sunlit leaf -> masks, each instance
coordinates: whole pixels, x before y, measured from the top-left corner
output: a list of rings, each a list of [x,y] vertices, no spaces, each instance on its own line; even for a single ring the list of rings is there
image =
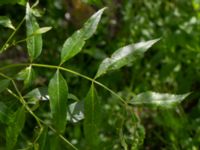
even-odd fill
[[[90,149],[97,149],[99,142],[99,138],[98,140],[99,135],[98,133],[99,129],[100,117],[100,107],[99,100],[97,94],[97,93],[93,84],[92,84],[90,89],[85,99],[84,108],[85,119],[84,122],[84,131],[86,140],[88,145],[89,145]]]
[[[15,30],[15,28],[12,24],[11,20],[6,16],[0,16],[0,25],[1,25],[8,28]]]
[[[130,104],[137,105],[146,105],[158,107],[171,108],[171,107],[175,106],[183,101],[190,93],[183,94],[179,95],[164,93],[158,93],[149,91],[147,92],[141,93],[135,96],[130,102]]]
[[[2,80],[0,80],[0,93],[4,91],[8,86],[10,82],[10,80],[6,79]]]
[[[74,56],[79,53],[84,45],[86,40],[90,38],[95,32],[97,28],[99,22],[103,12],[106,9],[104,8],[103,8],[90,17],[88,21],[84,24],[83,28],[82,28],[74,33],[73,35],[66,40],[61,51],[61,64],[63,63]]]
[[[24,80],[24,85],[25,87],[29,87],[32,83],[34,79],[35,75],[35,73],[32,67],[33,66],[30,66],[26,68],[21,71],[17,74],[17,79],[20,80]]]
[[[8,150],[12,150],[14,147],[17,141],[18,137],[20,133],[23,128],[25,121],[25,111],[24,107],[19,108],[11,117],[10,116],[9,124],[6,130],[6,145]]]
[[[78,122],[84,119],[84,101],[77,101],[79,102],[75,102],[69,105],[68,114],[67,112],[68,116],[67,114],[67,120],[68,120],[74,123]]]
[[[29,37],[30,36],[30,37],[31,38],[27,38],[27,45],[28,53],[30,57],[31,61],[35,59],[41,54],[42,48],[42,36],[43,35],[39,34],[34,35],[33,34],[38,30],[40,29],[38,24],[35,18],[32,13],[32,11],[28,3],[27,2],[26,11],[26,25],[27,37]],[[33,35],[32,37],[31,35]]]
[[[42,27],[38,29],[31,35],[43,34],[47,32],[53,28],[51,27]]]
[[[55,127],[55,128],[58,132],[62,133],[65,131],[67,108],[67,107],[68,89],[67,84],[65,80],[62,76],[58,69],[55,74],[51,80],[50,81],[48,89],[48,93],[50,98],[50,106],[53,119],[53,123]]]
[[[111,70],[116,70],[130,63],[139,57],[143,56],[144,53],[154,44],[158,41],[160,40],[158,39],[154,39],[156,40],[152,40],[144,42],[140,42],[135,44],[131,44],[121,48],[114,52],[110,58],[108,58],[104,59],[100,65],[96,75],[95,78],[97,78]]]

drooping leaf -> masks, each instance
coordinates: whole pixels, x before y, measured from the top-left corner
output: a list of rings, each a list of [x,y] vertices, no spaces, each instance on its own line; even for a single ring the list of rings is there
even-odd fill
[[[6,16],[0,16],[0,25],[1,25],[8,28],[15,30],[15,28],[12,24],[11,20]]]
[[[2,80],[0,82],[0,93],[4,91],[8,86],[10,82],[10,80],[6,79]]]
[[[67,114],[67,120],[68,120],[74,123],[78,122],[84,119],[84,101],[77,101],[79,102],[75,102],[69,105],[68,111]]]
[[[73,35],[66,40],[61,51],[61,64],[62,64],[66,61],[74,56],[79,53],[84,45],[86,40],[90,38],[95,32],[97,28],[99,22],[103,12],[106,9],[104,8],[103,8],[90,17],[88,21],[84,24],[83,28],[82,28],[74,33]]]
[[[24,107],[22,107],[18,109],[10,118],[9,125],[6,130],[6,142],[7,150],[12,150],[14,147],[17,141],[19,135],[23,128],[25,121],[25,111]]]
[[[89,149],[98,149],[99,140],[98,136],[99,137],[98,133],[99,129],[100,117],[100,107],[99,100],[97,94],[97,93],[93,84],[92,84],[90,89],[85,99],[84,108],[84,113],[85,117],[84,124],[84,130],[86,141],[89,147]]]
[[[95,78],[97,78],[111,70],[116,70],[130,63],[139,57],[143,56],[144,53],[154,44],[158,41],[159,41],[159,39],[156,39],[152,40],[144,42],[140,42],[135,44],[131,44],[121,48],[114,52],[110,58],[105,58],[100,65],[96,75]]]
[[[26,68],[21,71],[17,74],[17,79],[20,80],[24,80],[24,87],[29,87],[33,82],[35,75],[35,73],[32,67],[33,66],[30,66]]]
[[[183,101],[190,93],[183,94],[179,95],[164,93],[158,93],[149,91],[147,92],[141,93],[135,96],[130,102],[130,104],[137,105],[146,105],[158,107],[170,108],[174,106],[175,106]]]
[[[40,29],[38,24],[35,18],[32,13],[32,11],[28,3],[27,2],[26,11],[26,25],[27,37],[31,36],[29,37],[31,38],[27,38],[27,47],[29,56],[31,61],[35,59],[41,54],[42,48],[42,35],[40,34],[33,35],[35,31],[36,32],[39,28]]]
[[[56,130],[61,133],[62,133],[65,131],[67,108],[67,107],[68,89],[67,84],[65,80],[62,76],[58,69],[53,77],[50,81],[48,89],[48,93],[50,98],[50,105],[53,122],[54,125]]]

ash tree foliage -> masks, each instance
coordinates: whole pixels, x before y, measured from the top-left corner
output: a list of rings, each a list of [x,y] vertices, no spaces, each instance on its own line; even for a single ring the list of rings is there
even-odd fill
[[[108,11],[110,11],[110,7],[103,7],[91,15],[80,28],[62,39],[62,45],[54,45],[59,50],[52,50],[48,52],[54,55],[47,55],[47,51],[43,52],[46,45],[56,44],[47,42],[59,35],[50,36],[56,29],[48,24],[44,24],[40,25],[39,21],[46,18],[42,14],[39,1],[34,2],[29,2],[25,0],[16,0],[14,1],[1,1],[0,5],[15,8],[17,5],[25,14],[20,21],[13,20],[8,15],[0,16],[0,22],[1,28],[10,33],[5,41],[1,43],[0,55],[4,56],[8,56],[10,51],[20,50],[27,58],[22,61],[14,61],[10,60],[1,62],[0,71],[0,125],[1,129],[0,136],[0,149],[33,149],[37,150],[58,149],[84,149],[88,150],[109,149],[113,149],[136,150],[142,148],[145,142],[145,127],[142,123],[142,114],[149,111],[153,113],[155,109],[167,111],[170,110],[176,110],[181,106],[181,102],[191,95],[191,91],[176,94],[174,91],[162,92],[158,92],[154,88],[138,92],[131,91],[125,86],[115,84],[114,81],[116,77],[123,80],[118,74],[122,73],[124,68],[130,71],[135,64],[135,67],[152,48],[163,41],[165,37],[150,38],[142,41],[120,45],[110,56],[102,56],[100,61],[95,62],[95,67],[92,65],[84,65],[85,61],[81,60],[80,55],[86,53],[86,58],[90,57],[91,53],[85,50],[91,44],[91,48],[96,46],[90,43],[90,37],[92,41],[100,32],[107,22],[101,18],[106,17]],[[87,67],[86,71],[90,69],[95,70],[92,75],[84,75],[88,72],[81,73],[74,65]],[[77,5],[87,7],[86,3],[102,6],[103,2],[99,1],[85,1],[84,5],[77,1]],[[177,124],[175,118],[170,113],[166,113],[172,124]],[[51,56],[50,61],[44,64],[46,56]],[[120,91],[115,90],[119,88],[112,89],[113,85],[120,86]],[[126,12],[130,4],[126,2]],[[141,113],[143,107],[149,109]],[[74,84],[77,79],[79,84]],[[195,150],[196,146],[194,143],[193,147]],[[106,52],[99,52],[99,55]],[[157,123],[161,120],[157,118]],[[109,84],[106,83],[109,78]]]

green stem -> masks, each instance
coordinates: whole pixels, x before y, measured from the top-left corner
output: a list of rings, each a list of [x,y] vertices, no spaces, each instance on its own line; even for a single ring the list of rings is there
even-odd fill
[[[21,26],[25,20],[25,16],[20,23],[18,25],[16,29],[16,31],[15,29],[4,44],[0,50],[0,54],[1,53],[7,49],[8,45],[8,44],[13,37]]]
[[[120,96],[115,92],[103,84],[89,77],[84,75],[72,70],[59,66],[48,65],[44,64],[34,64],[33,62],[32,66],[38,67],[49,68],[58,69],[74,74],[90,81],[102,87],[108,91],[112,94],[114,95],[121,101],[125,104],[127,105],[127,102]]]
[[[32,66],[45,68],[58,69],[65,71],[78,76],[88,80],[95,83],[96,84],[102,87],[118,98],[122,103],[123,101],[123,104],[127,105],[127,102],[120,96],[115,92],[103,84],[97,81],[96,80],[89,77],[85,75],[79,73],[70,69],[59,66],[49,65],[43,64],[39,64],[33,63]],[[10,65],[0,68],[0,70],[2,70],[15,67],[27,66],[31,64],[13,64],[14,65]]]

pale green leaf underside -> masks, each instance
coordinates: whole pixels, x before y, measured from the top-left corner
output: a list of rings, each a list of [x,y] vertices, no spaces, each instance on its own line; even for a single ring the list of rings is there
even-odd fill
[[[100,65],[96,75],[95,78],[97,78],[111,70],[116,70],[128,64],[133,61],[139,57],[140,57],[154,44],[158,41],[159,41],[159,39],[156,39],[152,40],[144,42],[140,42],[135,44],[131,44],[121,48],[114,52],[110,58],[105,58]]]
[[[41,54],[42,48],[42,36],[43,35],[39,34],[34,35],[35,32],[40,29],[35,17],[33,16],[32,11],[28,3],[27,2],[26,11],[26,25],[27,37],[30,37],[28,38],[27,39],[27,47],[29,56],[31,60],[31,61],[35,59]]]
[[[1,25],[8,28],[15,30],[15,28],[12,24],[11,20],[6,16],[0,16],[0,25]]]
[[[84,24],[83,28],[82,28],[74,33],[73,35],[66,40],[61,51],[61,64],[62,64],[66,61],[74,56],[79,53],[84,45],[86,40],[90,38],[95,32],[97,28],[99,22],[103,12],[106,9],[104,8],[103,8],[90,17],[88,21]]]
[[[54,125],[56,130],[61,133],[62,133],[65,131],[67,108],[67,107],[68,89],[67,84],[65,80],[62,76],[58,69],[53,77],[50,81],[48,89],[48,93],[50,98],[50,106],[53,122]]]
[[[169,108],[174,106],[182,102],[190,93],[183,94],[179,95],[164,93],[158,93],[149,91],[147,92],[141,93],[135,96],[130,102],[130,104],[137,105],[147,105],[159,107],[164,107]]]
[[[84,108],[84,113],[85,117],[84,124],[84,131],[87,143],[91,149],[96,149],[96,146],[98,146],[98,133],[99,129],[100,113],[100,107],[99,100],[97,94],[97,93],[93,84],[92,84],[90,89],[85,99]]]

